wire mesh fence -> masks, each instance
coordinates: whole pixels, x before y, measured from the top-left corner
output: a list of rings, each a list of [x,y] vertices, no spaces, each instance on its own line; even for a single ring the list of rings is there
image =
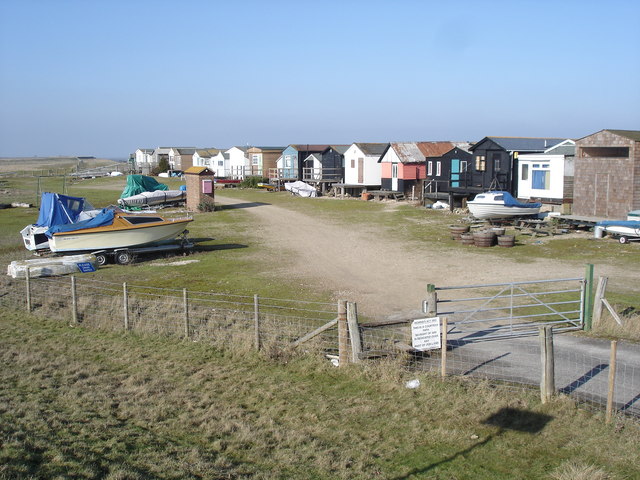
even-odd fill
[[[404,367],[415,372],[483,380],[503,388],[537,388],[542,384],[545,368],[540,338],[535,335],[508,338],[449,338],[445,348],[419,351],[412,347],[411,321],[399,321],[358,323],[357,318],[342,318],[338,303],[327,303],[173,289],[115,283],[86,278],[55,277],[23,279],[3,277],[0,306],[13,309],[29,309],[32,313],[88,327],[112,331],[130,331],[183,338],[209,344],[217,348],[250,351],[257,349],[276,355],[295,350],[342,360],[373,361],[383,358],[397,358]],[[554,391],[572,397],[579,403],[601,409],[609,403],[616,412],[640,417],[640,355],[633,346],[621,344],[617,359],[612,362],[610,348],[602,342],[579,342],[572,336],[556,335],[553,343],[555,376]],[[349,342],[338,336],[341,320],[350,325]],[[611,371],[615,371],[615,383],[611,383]],[[346,347],[348,355],[340,355]]]

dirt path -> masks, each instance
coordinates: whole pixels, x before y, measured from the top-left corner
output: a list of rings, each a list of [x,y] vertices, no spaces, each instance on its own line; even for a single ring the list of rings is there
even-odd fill
[[[271,205],[262,205],[246,209],[257,219],[255,234],[271,245],[278,245],[287,259],[287,271],[295,270],[296,278],[334,292],[336,297],[356,301],[360,312],[370,316],[402,318],[419,315],[427,284],[431,283],[441,286],[465,285],[559,278],[582,277],[584,270],[583,266],[554,259],[539,259],[532,263],[519,263],[509,260],[493,258],[462,250],[447,252],[431,248],[429,243],[416,247],[392,238],[380,230],[372,231],[364,225],[355,225],[348,228],[319,218]],[[597,274],[613,277],[624,284],[636,285],[640,284],[640,272],[599,265]],[[216,200],[224,204],[236,204],[244,202],[217,195]]]

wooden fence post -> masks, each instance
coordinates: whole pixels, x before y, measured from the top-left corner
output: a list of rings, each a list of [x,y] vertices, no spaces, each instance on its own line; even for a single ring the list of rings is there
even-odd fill
[[[437,316],[437,294],[435,285],[431,284],[428,284],[427,287],[426,311],[425,313],[429,316]]]
[[[348,338],[347,315],[347,302],[343,300],[338,300],[338,347],[339,367],[345,366],[349,362],[348,355]]]
[[[553,332],[552,327],[548,326],[540,327],[539,326],[541,359],[541,380],[540,384],[541,394],[541,399],[542,403],[547,403],[551,398],[555,392],[554,350],[553,347]]]
[[[30,269],[28,266],[26,269],[26,296],[27,308],[28,312],[31,312],[32,308],[31,290],[30,279]]]
[[[441,377],[444,378],[446,377],[446,371],[447,349],[447,330],[448,322],[447,317],[443,317],[442,319],[441,332],[442,336],[441,343]]]
[[[617,340],[612,340],[611,345],[608,381],[608,390],[606,412],[606,422],[610,424],[612,417],[614,400],[615,382],[616,371],[617,353]]]
[[[129,331],[129,316],[128,299],[128,295],[127,284],[125,281],[123,284],[123,298],[124,320],[124,327],[125,331]]]
[[[76,279],[75,275],[71,275],[71,284],[72,306],[72,319],[73,325],[78,325],[78,317],[77,298]]]
[[[189,314],[188,303],[188,293],[186,288],[183,288],[183,299],[184,321],[184,335],[187,340],[189,338],[190,326]]]
[[[254,311],[255,333],[255,347],[257,351],[260,351],[261,347],[260,329],[259,306],[259,298],[256,293],[254,296]]]
[[[362,351],[362,347],[358,322],[357,311],[357,304],[353,302],[347,302],[347,320],[351,345],[351,361],[354,363],[360,363],[360,355]]]
[[[598,282],[595,294],[593,313],[593,325],[596,325],[600,323],[602,314],[603,300],[605,293],[608,280],[608,277],[600,276]]]

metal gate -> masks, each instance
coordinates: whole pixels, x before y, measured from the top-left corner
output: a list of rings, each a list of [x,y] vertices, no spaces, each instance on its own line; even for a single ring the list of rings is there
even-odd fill
[[[449,339],[466,342],[472,342],[500,338],[537,334],[539,326],[553,326],[556,332],[583,329],[586,282],[584,278],[559,279],[450,287],[434,287],[431,299],[434,305],[428,306],[429,301],[425,302],[425,312],[447,318]]]

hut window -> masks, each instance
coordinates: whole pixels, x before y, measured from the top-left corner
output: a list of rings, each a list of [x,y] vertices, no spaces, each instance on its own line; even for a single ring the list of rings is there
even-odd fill
[[[439,161],[437,162],[436,163],[436,176],[440,176],[441,174],[441,162]]]
[[[534,164],[532,171],[532,188],[539,190],[550,190],[550,175],[549,164]]]
[[[430,161],[428,163],[428,176],[432,176],[433,172],[433,163],[434,162]]]
[[[460,172],[466,172],[468,170],[468,166],[467,161],[464,161],[464,160],[460,162]]]
[[[398,178],[398,164],[394,163],[393,165],[392,163],[392,178]]]
[[[484,155],[477,155],[475,159],[476,161],[476,171],[485,171],[486,169],[486,160]]]
[[[529,165],[527,164],[523,164],[522,167],[521,176],[521,180],[525,181],[528,180],[529,176]]]
[[[352,169],[355,168],[355,159],[351,159],[351,167]]]

